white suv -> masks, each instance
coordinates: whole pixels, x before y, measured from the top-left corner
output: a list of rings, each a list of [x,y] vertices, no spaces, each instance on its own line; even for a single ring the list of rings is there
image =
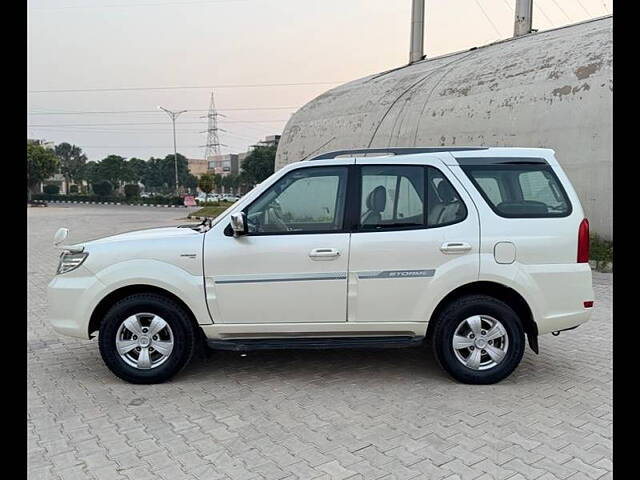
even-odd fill
[[[58,273],[48,287],[50,321],[57,332],[86,339],[98,335],[100,352],[107,366],[118,376],[133,383],[155,383],[169,379],[189,362],[197,345],[241,352],[262,349],[409,347],[430,343],[438,361],[453,378],[466,383],[485,384],[500,381],[514,370],[523,356],[526,335],[531,348],[538,353],[538,335],[572,329],[589,320],[594,300],[588,256],[588,224],[577,196],[550,149],[468,147],[464,148],[397,148],[334,152],[290,165],[277,172],[216,218],[199,224],[137,231],[63,247]],[[67,235],[62,228],[55,239],[59,245]]]

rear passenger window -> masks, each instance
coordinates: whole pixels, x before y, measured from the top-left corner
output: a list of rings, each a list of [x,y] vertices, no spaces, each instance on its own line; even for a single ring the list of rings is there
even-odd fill
[[[451,184],[440,171],[432,167],[427,167],[427,203],[428,207],[427,224],[430,227],[438,227],[453,224],[462,221],[467,215],[467,211],[466,207],[457,193]]]
[[[546,164],[523,164],[503,165],[462,165],[461,167],[493,210],[500,216],[512,218],[530,218],[561,217],[568,216],[571,212],[571,205],[561,184],[550,166]]]
[[[385,166],[363,166],[361,170],[362,180],[360,225],[362,229],[374,229],[424,226],[424,166]]]
[[[383,229],[438,227],[456,223],[466,218],[467,212],[466,207],[453,187],[440,171],[432,167],[416,166],[368,165],[361,168],[361,195],[360,230]]]

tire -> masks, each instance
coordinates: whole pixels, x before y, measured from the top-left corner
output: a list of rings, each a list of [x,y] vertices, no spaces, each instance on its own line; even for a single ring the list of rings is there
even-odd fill
[[[469,295],[454,301],[443,310],[437,319],[431,340],[434,354],[441,367],[452,377],[460,382],[470,384],[491,384],[499,382],[511,374],[519,364],[523,356],[525,345],[525,338],[523,326],[514,310],[502,301],[486,295]],[[458,348],[454,348],[454,336],[456,344]],[[489,343],[488,337],[494,338]]]
[[[104,362],[115,375],[128,382],[138,384],[150,384],[161,383],[171,378],[185,367],[193,356],[197,341],[199,337],[190,318],[183,308],[169,298],[153,293],[141,293],[126,297],[113,305],[106,314],[99,328],[99,349]]]

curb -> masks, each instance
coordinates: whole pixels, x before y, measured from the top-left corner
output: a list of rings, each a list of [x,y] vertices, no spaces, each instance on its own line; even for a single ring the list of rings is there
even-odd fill
[[[95,202],[73,201],[66,201],[52,200],[48,201],[38,200],[34,200],[33,203],[52,204],[68,204],[91,205],[123,205],[121,202]],[[177,205],[155,204],[129,204],[125,203],[124,205],[128,205],[132,207],[137,206],[151,207],[162,208],[188,208],[184,205]]]

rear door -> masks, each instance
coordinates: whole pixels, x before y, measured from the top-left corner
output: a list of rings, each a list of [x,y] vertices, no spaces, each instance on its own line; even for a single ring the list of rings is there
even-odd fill
[[[477,279],[479,266],[479,220],[473,201],[441,160],[435,155],[416,155],[417,159],[398,162],[384,158],[364,158],[356,160],[357,194],[356,199],[359,218],[351,237],[348,296],[348,322],[427,322],[426,313],[433,308],[432,303],[457,286]]]

